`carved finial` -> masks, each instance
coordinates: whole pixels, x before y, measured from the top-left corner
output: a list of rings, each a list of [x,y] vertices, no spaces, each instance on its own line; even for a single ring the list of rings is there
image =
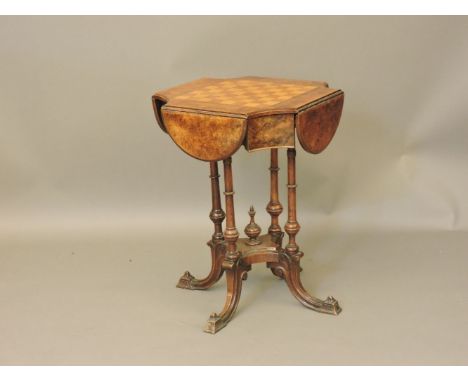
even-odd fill
[[[256,224],[254,218],[256,213],[254,208],[255,207],[251,206],[249,212],[248,211],[250,218],[250,223],[246,226],[244,231],[249,238],[247,242],[248,245],[257,245],[261,243],[261,242],[258,238],[261,232],[261,228]]]

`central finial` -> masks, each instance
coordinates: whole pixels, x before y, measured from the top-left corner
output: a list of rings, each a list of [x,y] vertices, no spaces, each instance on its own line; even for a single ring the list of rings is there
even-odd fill
[[[251,206],[249,212],[248,211],[250,218],[250,223],[246,226],[244,231],[245,233],[249,238],[247,242],[248,245],[252,245],[252,246],[260,244],[262,242],[258,238],[261,232],[261,229],[259,225],[255,223],[254,217],[256,213],[256,212],[253,206]]]

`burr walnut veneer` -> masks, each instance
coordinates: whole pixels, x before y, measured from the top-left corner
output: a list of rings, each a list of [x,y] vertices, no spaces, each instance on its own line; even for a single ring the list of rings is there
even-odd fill
[[[342,310],[333,296],[322,300],[311,296],[302,285],[300,278],[300,260],[303,255],[295,240],[300,228],[296,215],[296,137],[303,149],[315,155],[325,149],[332,139],[340,120],[345,94],[340,90],[332,89],[324,82],[302,81],[255,77],[243,77],[231,79],[217,79],[205,78],[157,92],[153,97],[153,106],[158,124],[184,152],[197,159],[209,162],[211,186],[212,206],[210,217],[214,225],[214,232],[208,244],[211,250],[212,264],[209,275],[199,280],[186,271],[176,286],[188,289],[207,289],[219,280],[225,272],[227,281],[227,295],[224,307],[219,314],[213,312],[204,331],[215,333],[226,325],[232,318],[239,302],[242,284],[253,263],[265,263],[277,277],[284,279],[295,298],[305,306],[317,311],[336,315]],[[271,151],[270,174],[271,185],[270,198],[265,210],[271,215],[271,224],[266,234],[261,235],[261,229],[255,222],[255,211],[252,206],[249,212],[250,221],[245,228],[246,238],[240,238],[235,222],[232,165],[232,156],[243,144],[249,152],[266,148]],[[286,149],[288,162],[287,177],[288,198],[287,219],[284,229],[288,236],[288,243],[283,246],[283,232],[279,223],[279,217],[283,209],[278,197],[278,151],[281,147]],[[225,213],[222,208],[219,185],[218,161],[223,161],[225,193]],[[226,224],[223,232],[222,225],[226,218]]]

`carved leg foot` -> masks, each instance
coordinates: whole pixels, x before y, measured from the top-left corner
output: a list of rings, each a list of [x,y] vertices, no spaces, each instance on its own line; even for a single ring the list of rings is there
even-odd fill
[[[274,275],[279,278],[281,279],[285,278],[283,276],[283,271],[280,269],[276,267],[270,267],[270,269],[273,274]],[[267,265],[268,267],[268,264]]]
[[[220,279],[223,273],[222,263],[224,258],[225,246],[221,243],[216,244],[211,241],[207,243],[210,246],[211,250],[212,263],[210,272],[206,278],[200,279],[195,278],[188,270],[181,277],[176,287],[180,288],[194,290],[202,290],[210,288],[213,285]]]
[[[270,268],[271,272],[277,277],[281,279],[284,279],[284,273],[281,268],[271,266],[268,262],[266,267]],[[300,273],[301,271],[302,273],[303,269],[298,263],[298,269]]]
[[[251,269],[251,265],[245,265],[239,262],[227,264],[226,268],[227,294],[226,301],[223,309],[220,314],[214,313],[211,314],[206,326],[205,332],[214,334],[226,326],[233,316],[237,308],[240,299],[242,284],[242,280],[247,280],[247,272]]]
[[[301,269],[299,263],[302,253],[299,253],[293,258],[286,254],[282,254],[280,262],[276,263],[269,263],[268,266],[276,276],[277,275],[285,280],[288,286],[290,291],[297,300],[306,307],[319,312],[330,314],[337,315],[341,312],[341,308],[339,305],[337,300],[330,296],[323,300],[313,297],[306,291],[301,282],[300,277],[300,273]]]

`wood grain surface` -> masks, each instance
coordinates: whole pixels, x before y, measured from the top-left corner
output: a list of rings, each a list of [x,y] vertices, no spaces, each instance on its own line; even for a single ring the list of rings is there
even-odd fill
[[[229,79],[204,78],[157,92],[153,97],[153,106],[157,121],[161,128],[168,133],[177,145],[188,154],[198,159],[206,161],[223,160],[234,154],[242,143],[248,151],[276,148],[295,148],[295,129],[297,129],[299,141],[304,149],[311,153],[319,153],[329,144],[339,123],[343,102],[343,91],[329,88],[327,82],[279,79],[259,77],[241,77]]]

